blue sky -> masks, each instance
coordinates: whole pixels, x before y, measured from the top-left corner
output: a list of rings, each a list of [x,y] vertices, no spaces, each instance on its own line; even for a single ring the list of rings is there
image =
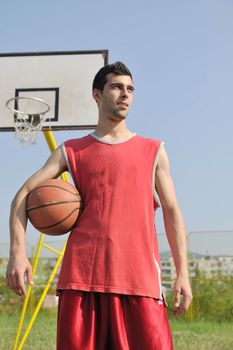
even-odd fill
[[[138,1],[65,1],[22,1],[0,2],[0,33],[1,53],[109,49],[109,62],[121,60],[128,65],[134,76],[135,92],[134,105],[127,119],[128,128],[143,136],[163,140],[169,156],[178,199],[188,231],[209,230],[232,230],[232,203],[233,187],[232,183],[233,167],[232,155],[233,145],[232,133],[233,127],[233,4],[231,0],[163,1],[152,0]],[[50,153],[41,134],[37,145],[22,147],[14,137],[14,133],[1,133],[0,137],[2,168],[0,186],[0,219],[1,242],[7,242],[9,238],[8,221],[10,204],[17,190],[27,178],[43,164]],[[81,137],[91,131],[54,132],[58,145],[68,138]],[[158,215],[158,231],[163,231],[161,211]],[[32,239],[34,234],[29,232],[29,238]]]

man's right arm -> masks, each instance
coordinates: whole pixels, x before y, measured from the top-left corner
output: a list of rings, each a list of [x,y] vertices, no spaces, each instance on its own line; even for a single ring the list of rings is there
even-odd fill
[[[31,266],[26,255],[25,244],[25,237],[27,224],[26,205],[27,194],[34,189],[38,184],[46,180],[59,177],[67,168],[66,160],[63,154],[61,146],[53,152],[44,165],[44,166],[31,176],[24,184],[17,193],[14,198],[11,205],[10,220],[10,256],[7,268],[6,278],[8,286],[17,294],[21,296],[26,296],[26,290],[24,282],[24,277],[26,274],[27,281],[29,284],[33,284],[31,273]]]
[[[174,316],[179,315],[187,311],[192,299],[192,293],[190,285],[189,278],[187,255],[187,246],[186,231],[182,215],[176,197],[175,189],[170,172],[170,168],[168,156],[164,147],[161,151],[158,161],[156,176],[156,188],[158,192],[163,212],[164,224],[167,236],[176,268],[177,276],[174,285],[174,307],[173,314]],[[181,303],[181,297],[183,297],[183,301]]]

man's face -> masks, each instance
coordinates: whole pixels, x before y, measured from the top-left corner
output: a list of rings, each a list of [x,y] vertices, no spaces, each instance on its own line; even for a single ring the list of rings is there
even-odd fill
[[[115,75],[111,73],[107,75],[107,81],[102,92],[97,90],[94,96],[98,104],[100,112],[106,115],[112,119],[117,120],[125,119],[127,117],[133,98],[133,93],[134,89],[131,77],[126,75]]]

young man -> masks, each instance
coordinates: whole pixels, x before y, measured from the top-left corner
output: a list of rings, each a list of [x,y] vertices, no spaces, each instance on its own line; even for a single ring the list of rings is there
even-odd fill
[[[53,153],[42,168],[29,178],[16,195],[12,203],[10,221],[11,241],[10,256],[7,272],[8,286],[21,296],[25,295],[24,275],[26,275],[28,283],[32,283],[30,264],[25,253],[25,232],[27,223],[25,205],[27,194],[39,183],[47,179],[58,177],[64,170],[69,170],[82,197],[84,209],[76,225],[70,234],[60,273],[57,290],[59,297],[57,350],[97,350],[113,349],[122,350],[168,350],[173,349],[172,340],[161,284],[161,271],[154,219],[155,210],[161,205],[166,232],[176,267],[177,275],[174,285],[174,315],[182,314],[188,309],[192,296],[188,276],[186,235],[182,216],[176,198],[173,182],[170,174],[168,157],[162,142],[137,135],[128,129],[125,121],[132,103],[134,90],[131,72],[123,63],[117,62],[100,69],[93,82],[93,96],[99,109],[99,121],[95,131],[81,138],[68,140]]]

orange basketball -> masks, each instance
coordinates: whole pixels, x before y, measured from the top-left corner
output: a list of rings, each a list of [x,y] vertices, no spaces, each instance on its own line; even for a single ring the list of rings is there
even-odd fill
[[[40,184],[30,192],[27,198],[26,209],[29,220],[36,229],[43,233],[50,235],[61,235],[70,231],[80,215],[82,207],[81,197],[77,189],[71,184],[59,179],[51,179]]]

